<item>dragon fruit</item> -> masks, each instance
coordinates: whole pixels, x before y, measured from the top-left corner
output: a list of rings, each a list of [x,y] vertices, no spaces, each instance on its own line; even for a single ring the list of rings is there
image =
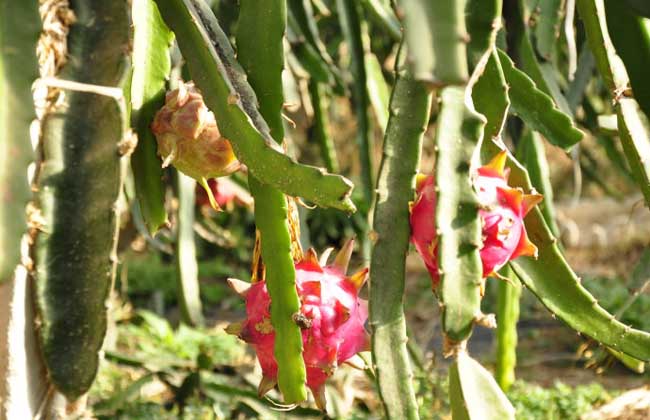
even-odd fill
[[[173,164],[178,170],[195,179],[204,187],[212,205],[216,209],[220,209],[207,184],[208,179],[228,175],[240,169],[241,165],[235,156],[230,142],[220,134],[214,115],[207,107],[200,92],[194,87],[193,83],[181,83],[178,88],[167,93],[164,106],[157,112],[152,123],[151,128],[157,140],[158,153],[163,159],[163,167]]]
[[[353,365],[357,362],[355,354],[369,349],[369,336],[364,326],[368,316],[367,302],[358,298],[358,292],[367,279],[368,269],[366,268],[349,277],[345,275],[354,243],[349,240],[331,265],[325,265],[331,249],[325,252],[319,262],[313,249],[309,250],[302,261],[296,263],[296,286],[301,302],[301,311],[294,316],[294,320],[302,329],[303,353],[307,376],[307,386],[311,389],[318,407],[324,410],[326,404],[324,390],[324,383],[340,364],[345,362]],[[260,396],[265,394],[277,384],[277,364],[274,357],[275,333],[271,324],[269,307],[271,302],[264,280],[252,284],[234,279],[228,279],[230,286],[246,299],[247,320],[229,326],[226,330],[254,346],[263,374],[263,378],[258,389]]]
[[[479,214],[482,224],[483,243],[480,253],[482,263],[483,277],[497,276],[496,272],[508,262],[520,256],[537,256],[537,249],[527,236],[523,220],[525,216],[543,197],[538,194],[524,194],[521,189],[510,187],[507,182],[509,171],[505,169],[507,153],[503,151],[498,154],[486,165],[479,168],[473,181],[480,205]],[[411,207],[410,223],[412,232],[411,239],[431,275],[434,289],[439,282],[439,273],[437,261],[437,236],[435,222],[436,196],[434,176],[418,175],[416,188],[417,198]]]

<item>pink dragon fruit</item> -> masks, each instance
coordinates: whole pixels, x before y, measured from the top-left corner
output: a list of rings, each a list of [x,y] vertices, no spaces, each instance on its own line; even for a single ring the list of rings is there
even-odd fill
[[[166,94],[165,104],[156,114],[151,126],[152,131],[156,137],[158,146],[158,153],[163,159],[163,167],[173,164],[178,170],[195,179],[205,188],[211,203],[215,209],[220,209],[207,184],[207,179],[228,175],[238,170],[241,166],[234,154],[230,142],[219,133],[214,114],[206,107],[201,94],[192,83],[180,83],[178,88]]]
[[[344,362],[355,364],[354,356],[359,352],[369,350],[369,336],[364,327],[368,314],[366,301],[358,298],[358,291],[366,281],[368,269],[364,269],[349,277],[345,275],[354,243],[349,240],[331,265],[324,266],[331,250],[326,251],[319,262],[313,249],[309,250],[303,260],[296,264],[296,286],[301,302],[301,310],[293,319],[302,327],[303,355],[307,376],[307,386],[311,389],[318,407],[324,410],[326,404],[324,390],[324,383],[340,364]],[[269,307],[270,301],[265,282],[261,281],[252,284],[234,279],[229,279],[230,286],[246,299],[247,319],[242,322],[233,324],[226,328],[228,332],[235,334],[252,345],[256,352],[263,374],[263,378],[258,389],[260,395],[264,395],[277,384],[277,364],[274,357],[275,333],[271,324]]]
[[[483,269],[483,277],[496,276],[496,272],[509,261],[521,256],[537,256],[537,248],[528,238],[523,221],[526,214],[543,198],[539,194],[524,194],[520,188],[510,188],[507,182],[508,171],[504,169],[507,155],[503,150],[486,165],[478,169],[474,183],[480,205],[479,213],[482,223],[483,246],[480,251]],[[437,261],[437,236],[435,222],[436,196],[434,176],[418,175],[416,188],[417,198],[411,207],[410,223],[412,232],[411,239],[422,258],[431,276],[434,289],[439,284],[439,273]]]

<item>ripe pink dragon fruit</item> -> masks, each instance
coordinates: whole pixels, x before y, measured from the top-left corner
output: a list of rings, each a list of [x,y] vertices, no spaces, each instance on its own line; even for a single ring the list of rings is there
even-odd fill
[[[180,83],[178,88],[167,93],[164,106],[157,112],[151,126],[152,131],[156,137],[158,146],[158,153],[163,159],[163,167],[173,164],[178,170],[195,179],[204,187],[212,205],[216,209],[220,209],[207,184],[208,179],[228,175],[240,169],[240,163],[235,156],[230,142],[219,133],[214,114],[206,107],[201,94],[192,83]]]
[[[293,317],[302,329],[303,353],[307,376],[307,386],[311,389],[318,407],[325,411],[324,383],[340,364],[345,362],[355,365],[354,357],[358,352],[369,350],[369,336],[364,326],[368,316],[367,302],[358,298],[358,291],[366,281],[368,269],[366,268],[349,277],[345,276],[354,241],[349,240],[331,265],[325,265],[331,249],[325,252],[319,262],[313,249],[309,250],[303,260],[296,264],[296,286],[301,302],[300,312]],[[233,324],[226,328],[228,332],[235,334],[252,345],[256,352],[263,374],[263,378],[258,389],[260,396],[265,394],[277,384],[277,364],[274,357],[275,333],[271,324],[269,307],[270,299],[264,280],[251,284],[240,280],[229,279],[230,286],[246,299],[247,319],[242,322]]]
[[[483,269],[483,277],[496,276],[496,272],[509,261],[521,256],[537,256],[537,249],[527,236],[523,220],[525,216],[543,197],[538,194],[524,194],[521,189],[508,187],[507,179],[509,171],[504,169],[507,155],[503,150],[486,165],[478,169],[474,183],[480,205],[479,214],[482,224],[483,245],[480,251]],[[422,258],[431,276],[434,289],[439,284],[439,273],[437,261],[437,236],[435,222],[436,196],[434,176],[418,175],[416,190],[417,198],[411,207],[410,223],[412,232],[411,239]]]

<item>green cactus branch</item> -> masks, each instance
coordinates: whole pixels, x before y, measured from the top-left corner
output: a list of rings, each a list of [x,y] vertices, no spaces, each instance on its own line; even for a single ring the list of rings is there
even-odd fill
[[[177,280],[177,294],[180,306],[182,319],[186,324],[193,326],[203,325],[204,321],[203,317],[198,273],[198,264],[196,254],[196,247],[194,235],[196,181],[180,172],[177,172],[178,205],[177,220],[177,231],[175,249]]]
[[[0,4],[0,195],[1,202],[0,212],[0,283],[10,280],[20,259],[20,239],[27,229],[25,213],[27,203],[32,195],[27,175],[27,167],[35,158],[30,141],[30,124],[36,117],[34,110],[31,88],[34,81],[38,76],[38,65],[35,51],[40,29],[40,21],[37,8],[34,4],[18,7],[14,2],[3,0]]]
[[[335,85],[337,90],[342,91],[343,87],[343,83],[340,72],[328,52],[326,47],[320,38],[317,25],[314,16],[311,0],[288,0],[288,23],[290,27],[296,35],[304,39],[305,48],[309,50],[313,56],[314,60],[318,62],[318,67],[327,74],[327,82],[331,85]]]
[[[633,95],[646,115],[650,117],[650,82],[647,77],[647,70],[650,66],[650,29],[647,19],[634,15],[625,4],[617,0],[606,0],[605,5],[608,30],[614,46],[624,63],[630,79]]]
[[[133,41],[133,71],[130,94],[132,107],[131,123],[138,133],[138,144],[131,158],[131,164],[134,176],[136,194],[144,222],[152,235],[167,222],[167,215],[164,206],[165,195],[164,186],[161,180],[163,173],[160,159],[157,154],[157,147],[155,137],[149,128],[155,113],[163,105],[167,79],[168,79],[171,69],[169,48],[174,36],[162,20],[154,0],[134,0],[132,4],[132,14],[134,30]]]
[[[629,80],[624,64],[616,52],[610,38],[607,28],[607,23],[605,17],[605,3],[601,0],[579,0],[576,4],[580,16],[584,23],[587,40],[595,58],[597,68],[611,94],[614,99],[619,99],[623,92],[628,86]]]
[[[327,52],[324,44],[320,38],[317,25],[314,16],[313,8],[310,0],[287,0],[288,14],[293,16],[300,30],[309,43],[317,47],[318,51],[323,53],[323,58],[330,63],[333,63],[333,61]]]
[[[535,19],[537,23],[533,30],[535,41],[535,50],[545,61],[550,61],[554,58],[554,54],[559,37],[563,11],[563,0],[540,0],[537,6],[538,15]]]
[[[40,171],[37,182],[37,203],[44,220],[35,244],[36,275],[36,301],[39,314],[42,351],[50,379],[58,390],[72,402],[87,392],[97,373],[100,351],[106,330],[106,300],[115,272],[118,226],[116,202],[121,188],[125,158],[121,157],[125,145],[126,117],[124,101],[95,93],[70,90],[66,92],[63,102],[47,113],[43,120]],[[57,77],[65,80],[102,86],[121,87],[126,76],[127,52],[129,48],[129,16],[126,2],[99,2],[79,0],[70,2],[77,18],[68,35],[69,60]]]
[[[266,184],[271,185],[290,195],[302,197],[320,206],[337,208],[353,213],[355,209],[349,196],[353,185],[341,176],[328,174],[317,168],[299,164],[283,153],[280,146],[273,141],[267,125],[257,109],[257,99],[246,79],[246,75],[235,59],[234,52],[227,38],[219,26],[212,12],[203,2],[196,0],[156,0],[164,20],[174,32],[189,67],[193,80],[202,92],[206,102],[217,118],[220,130],[224,136],[231,140],[237,157],[248,166],[250,173]]]
[[[488,50],[492,51],[495,47],[497,32],[501,29],[502,0],[467,0],[465,19],[466,24],[470,37],[467,48],[470,65],[474,67]]]
[[[551,98],[560,111],[570,115],[570,110],[565,97],[562,93],[556,77],[556,71],[551,62],[539,59],[539,55],[533,43],[533,36],[531,27],[535,26],[536,13],[538,9],[525,0],[515,0],[511,5],[511,10],[505,15],[508,40],[508,52],[521,70],[525,72],[534,82],[539,89]]]
[[[475,317],[480,314],[480,289],[482,281],[482,268],[479,252],[481,244],[481,223],[478,214],[478,201],[471,182],[470,170],[473,152],[481,138],[485,119],[466,102],[465,87],[448,87],[441,90],[442,106],[437,125],[446,129],[436,131],[436,184],[437,192],[436,215],[436,226],[439,231],[438,250],[438,261],[440,273],[440,297],[443,304],[442,323],[444,333],[451,345],[466,340],[471,333]]]
[[[472,419],[493,420],[515,420],[515,409],[501,390],[490,373],[479,363],[470,357],[466,352],[459,354],[450,368],[449,373],[449,387],[452,416],[453,420],[468,420]]]
[[[405,283],[405,260],[409,245],[409,202],[413,200],[414,179],[420,159],[422,138],[428,122],[431,103],[431,95],[422,83],[414,80],[405,63],[405,46],[401,46],[396,67],[396,79],[390,102],[390,115],[384,140],[383,158],[379,173],[373,228],[377,238],[372,252],[369,311],[375,372],[386,415],[388,419],[418,419],[418,408],[412,384],[412,375],[406,343],[407,339],[403,303]]]
[[[404,30],[410,56],[409,60],[415,78],[436,86],[455,85],[467,83],[468,75],[466,45],[469,39],[465,26],[465,0],[399,0],[398,5],[399,14],[403,16]]]
[[[401,24],[390,7],[389,1],[385,0],[360,0],[362,5],[370,16],[376,22],[396,41],[400,41],[402,38],[402,31]]]
[[[500,139],[510,104],[508,90],[496,47],[496,34],[501,24],[502,1],[498,0],[488,1],[470,0],[467,5],[467,25],[471,38],[468,50],[469,58],[476,71],[481,71],[480,65],[485,65],[472,90],[472,99],[477,111],[486,117],[487,122],[484,129],[483,142],[491,143],[493,138]],[[496,359],[497,365],[495,375],[500,386],[505,390],[514,380],[514,369],[516,362],[516,342],[517,338],[516,323],[518,318],[520,289],[504,281],[499,281],[497,317],[497,344]],[[463,399],[452,395],[457,407],[453,411],[455,417],[470,416]],[[450,374],[450,389],[456,389],[455,395],[460,393],[462,378],[456,378],[453,370]],[[504,274],[519,282],[509,268],[504,268]],[[493,158],[493,154],[485,156],[487,162]],[[487,392],[487,396],[495,394]]]
[[[329,132],[329,113],[328,100],[325,86],[314,80],[310,80],[308,85],[310,96],[314,113],[312,127],[311,137],[317,141],[320,147],[320,153],[326,168],[329,172],[335,173],[339,171],[339,166],[335,146]]]
[[[373,109],[376,121],[380,128],[382,133],[385,133],[389,114],[389,103],[390,95],[389,88],[384,78],[381,64],[376,55],[371,52],[367,52],[364,57],[365,66],[367,71],[367,88],[369,99]]]
[[[508,93],[509,88],[504,76],[500,61],[496,49],[491,52],[486,64],[484,71],[478,79],[472,90],[472,97],[476,110],[484,116],[487,120],[483,138],[488,139],[499,138],[505,125],[510,105],[510,99]]]
[[[614,316],[599,306],[596,299],[580,284],[580,280],[567,263],[554,237],[545,222],[540,209],[534,208],[525,219],[525,226],[531,241],[538,247],[539,255],[537,259],[529,257],[521,257],[510,263],[521,282],[554,314],[575,330],[616,350],[645,361],[650,360],[650,333],[637,330],[618,322]],[[509,180],[512,185],[530,191],[532,187],[527,171],[513,156],[509,155],[507,164],[511,171]],[[505,147],[493,142],[484,142],[485,153],[494,154]]]
[[[278,365],[278,385],[285,401],[288,404],[301,402],[307,398],[305,386],[306,372],[302,354],[303,349],[301,331],[292,316],[300,310],[300,303],[295,284],[295,270],[291,252],[291,239],[288,231],[287,210],[287,201],[283,194],[252,179],[248,180],[256,202],[255,211],[256,226],[261,236],[261,252],[266,270],[266,284],[272,302],[271,309],[271,322],[275,331],[275,342],[274,355]]]
[[[510,267],[506,266],[501,273],[508,281],[499,280],[498,289],[497,306],[496,355],[497,353],[496,361],[495,378],[500,387],[506,392],[515,381],[515,368],[517,361],[517,356],[516,352],[517,344],[517,324],[519,317],[519,312],[521,289],[521,284],[516,276]]]
[[[550,143],[567,150],[582,139],[584,135],[582,131],[575,126],[571,118],[555,106],[553,99],[537,87],[536,83],[522,71],[516,68],[513,62],[505,52],[499,50],[499,57],[506,80],[510,87],[508,92],[514,112],[521,117],[523,121],[533,129],[540,132]]]
[[[520,279],[540,300],[547,308],[574,329],[612,348],[644,361],[650,361],[650,333],[636,330],[619,322],[610,314],[597,304],[597,300],[580,284],[580,280],[567,264],[543,219],[540,211],[536,209],[525,219],[527,232],[540,251],[538,261],[524,256],[511,264]]]
[[[553,191],[550,179],[550,171],[546,157],[543,143],[538,133],[527,128],[523,133],[519,141],[516,152],[518,160],[524,164],[527,169],[533,187],[544,196],[544,200],[538,205],[544,217],[545,222],[555,236],[560,232],[556,222],[555,208],[553,204]]]
[[[508,94],[508,87],[496,49],[496,35],[501,25],[501,18],[502,0],[487,1],[483,0],[469,0],[466,7],[466,23],[470,36],[470,41],[468,45],[468,57],[472,68],[476,67],[487,52],[490,54],[480,75],[472,89],[472,99],[477,112],[481,113],[487,120],[483,135],[485,139],[499,138],[505,123],[510,105]]]
[[[364,20],[357,0],[337,0],[336,2],[343,33],[349,49],[350,59],[350,70],[353,80],[352,86],[353,96],[353,101],[357,123],[357,142],[359,149],[359,157],[361,165],[361,175],[363,192],[367,203],[372,203],[374,179],[372,128],[370,113],[370,100],[367,88],[367,71],[364,58],[369,49],[369,38],[367,26]]]
[[[290,45],[290,54],[294,55],[300,65],[309,76],[310,80],[315,80],[319,82],[332,85],[335,79],[331,70],[327,63],[322,58],[317,49],[311,44],[307,40],[301,31],[299,26],[292,14],[288,14],[287,23],[287,39]]]
[[[266,283],[271,301],[271,321],[275,331],[274,355],[278,365],[278,385],[286,403],[297,403],[306,399],[306,371],[302,355],[302,335],[299,327],[293,320],[293,315],[301,309],[295,283],[295,271],[291,248],[286,198],[280,190],[264,184],[253,175],[248,181],[255,201],[255,221],[261,240],[261,253],[266,269]],[[276,142],[282,143],[284,135],[282,116],[283,96],[281,75],[284,61],[283,39],[286,21],[286,0],[270,0],[261,6],[257,0],[241,0],[237,35],[238,57],[247,74],[249,82],[258,95],[261,114],[269,124],[270,132]]]
[[[618,131],[623,149],[635,179],[643,194],[647,206],[650,207],[650,142],[648,133],[640,119],[638,105],[635,100],[624,96],[629,82],[628,75],[623,62],[616,52],[609,36],[605,16],[605,6],[603,0],[578,0],[576,4],[580,15],[584,23],[587,40],[596,60],[596,65],[612,97],[618,118]]]

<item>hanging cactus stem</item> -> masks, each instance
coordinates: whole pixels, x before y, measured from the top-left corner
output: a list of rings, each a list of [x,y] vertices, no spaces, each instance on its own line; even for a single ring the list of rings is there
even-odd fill
[[[262,260],[265,267],[265,283],[255,283],[268,288],[268,294],[273,301],[264,329],[267,333],[273,330],[278,342],[268,337],[270,344],[265,350],[265,356],[258,356],[265,375],[275,379],[286,403],[298,403],[306,399],[305,382],[308,374],[302,354],[304,348],[300,328],[293,320],[293,315],[300,310],[300,302],[296,288],[297,281],[292,252],[292,238],[289,229],[289,209],[287,199],[281,191],[265,183],[254,173],[249,178],[249,183],[255,202],[255,222],[259,233]],[[282,144],[284,137],[282,111],[284,101],[281,78],[284,60],[283,43],[286,21],[286,0],[274,0],[264,6],[265,13],[261,13],[259,3],[254,0],[245,0],[241,2],[237,35],[238,57],[246,72],[248,81],[258,94],[260,113],[268,124],[269,133],[277,144]],[[255,28],[266,27],[264,34]],[[270,361],[266,359],[271,357],[273,368]]]
[[[150,127],[155,111],[163,104],[166,83],[171,71],[171,61],[169,49],[174,36],[163,22],[154,0],[133,0],[132,4],[133,36],[133,72],[130,89],[131,105],[131,122],[138,134],[138,144],[131,159],[136,194],[144,222],[150,233],[154,234],[167,223],[167,214],[164,206],[165,198],[165,188],[162,179],[163,172],[157,155],[155,139]]]
[[[301,165],[282,153],[280,146],[273,141],[278,131],[269,131],[269,123],[260,112],[264,107],[257,108],[257,99],[244,71],[235,58],[235,54],[228,39],[219,26],[211,10],[200,0],[156,0],[165,21],[175,33],[181,50],[188,62],[190,72],[204,96],[209,107],[219,118],[219,129],[232,143],[236,155],[248,168],[250,174],[294,197],[302,197],[318,205],[337,208],[352,213],[356,210],[350,198],[352,183],[341,176],[328,174],[318,168]],[[241,47],[237,55],[241,62]],[[257,52],[265,50],[256,48]]]
[[[385,413],[388,418],[419,419],[417,400],[411,379],[412,372],[407,349],[406,323],[403,305],[405,286],[405,258],[408,251],[409,237],[408,213],[413,194],[414,180],[420,158],[423,135],[429,118],[432,96],[421,82],[414,79],[406,64],[406,48],[403,42],[399,51],[395,69],[396,79],[390,103],[390,113],[385,134],[383,157],[378,177],[373,229],[377,237],[372,251],[371,266],[372,278],[370,286],[370,325],[372,332],[372,349],[378,387],[384,406]]]
[[[40,170],[37,181],[37,204],[45,221],[36,238],[36,300],[40,322],[40,337],[43,355],[53,386],[72,402],[86,393],[93,382],[99,366],[99,354],[107,328],[106,300],[115,274],[118,228],[117,201],[122,185],[125,160],[119,153],[119,145],[126,133],[126,108],[123,100],[82,91],[67,90],[61,103],[46,114],[43,121]],[[115,88],[122,86],[126,74],[129,39],[127,2],[101,2],[79,1],[75,3],[76,22],[72,27],[68,38],[69,60],[58,76],[62,79]],[[85,63],[79,67],[73,63]]]

